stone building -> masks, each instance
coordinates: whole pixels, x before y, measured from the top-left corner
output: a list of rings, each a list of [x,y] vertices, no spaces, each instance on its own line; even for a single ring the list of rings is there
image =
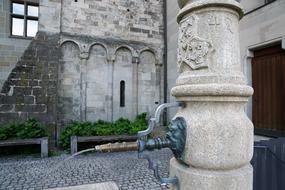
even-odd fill
[[[241,58],[243,67],[243,71],[247,77],[249,85],[253,86],[255,90],[254,96],[250,100],[247,106],[247,114],[253,121],[255,128],[255,133],[266,135],[285,135],[285,87],[285,38],[285,0],[240,0],[241,4],[243,5],[245,14],[240,23],[240,34]],[[174,78],[177,78],[177,73],[172,71],[176,70],[176,65],[178,30],[178,25],[176,21],[176,15],[179,9],[176,1],[168,0],[167,5],[167,72],[168,94],[170,94],[170,90],[175,84]],[[174,101],[173,96],[168,96],[168,101]],[[175,110],[170,113],[170,118],[175,112]],[[217,20],[216,24],[220,24]]]
[[[159,103],[176,101],[170,94],[170,89],[174,86],[177,75],[177,68],[176,64],[178,27],[176,20],[176,15],[179,9],[176,1],[171,0],[45,0],[0,0],[0,84],[1,88],[0,101],[0,121],[4,122],[10,120],[32,117],[38,118],[50,125],[49,129],[55,134],[63,124],[71,120],[92,121],[100,119],[113,121],[121,117],[132,119],[138,114],[144,112],[152,114]],[[247,76],[249,84],[257,90],[247,106],[247,113],[256,126],[256,131],[264,134],[285,132],[284,87],[284,66],[285,4],[285,0],[240,0],[246,13],[240,24],[240,33],[241,57],[243,65],[243,71]],[[168,118],[172,117],[177,110],[171,109],[168,113]]]
[[[164,65],[163,61],[164,41],[163,9],[164,5],[162,0],[35,0],[0,0],[0,85],[2,89],[0,96],[0,122],[17,119],[25,119],[29,117],[35,117],[48,124],[53,134],[57,134],[58,127],[71,120],[94,121],[99,119],[113,121],[121,117],[132,119],[144,111],[152,115],[157,105],[163,103],[164,97]]]

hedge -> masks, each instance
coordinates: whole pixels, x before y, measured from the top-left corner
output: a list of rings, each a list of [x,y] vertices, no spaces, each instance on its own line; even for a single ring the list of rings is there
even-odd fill
[[[25,121],[16,121],[3,124],[0,125],[0,140],[15,139],[21,139],[38,138],[42,137],[47,136],[47,132],[42,124],[35,119],[32,119],[32,118]]]
[[[82,122],[74,121],[68,124],[62,132],[60,136],[59,142],[61,147],[65,149],[69,149],[70,147],[70,137],[73,136],[98,136],[121,135],[133,135],[137,133],[139,131],[146,129],[147,127],[146,113],[141,113],[143,114],[138,115],[134,121],[130,121],[130,120],[124,118],[120,118],[116,121],[113,123],[100,120],[96,122]]]

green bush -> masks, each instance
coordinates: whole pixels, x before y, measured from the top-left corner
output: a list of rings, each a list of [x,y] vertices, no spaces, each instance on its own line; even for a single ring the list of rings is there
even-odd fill
[[[147,114],[145,113],[141,113],[143,114],[138,115],[132,124],[130,130],[129,129],[129,134],[135,134],[139,131],[144,130],[147,128],[148,123],[146,119]]]
[[[0,127],[0,140],[15,139],[23,139],[34,138],[38,138],[42,137],[47,136],[47,132],[41,124],[35,119],[29,119],[26,121],[17,121],[9,123],[3,124]]]
[[[146,113],[145,113],[138,115],[134,121],[132,122],[127,119],[123,118],[119,118],[118,120],[113,123],[100,120],[97,120],[99,121],[93,123],[89,122],[77,122],[77,121],[69,123],[62,132],[59,140],[60,144],[64,149],[68,149],[70,146],[70,137],[73,136],[98,136],[119,135],[133,135],[137,133],[139,131],[146,129],[147,127]]]

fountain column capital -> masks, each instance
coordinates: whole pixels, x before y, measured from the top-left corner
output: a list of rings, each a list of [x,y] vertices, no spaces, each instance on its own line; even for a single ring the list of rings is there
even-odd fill
[[[177,17],[178,24],[186,14],[194,10],[199,9],[206,7],[226,7],[231,8],[237,11],[239,15],[240,20],[241,19],[243,15],[243,10],[240,3],[238,2],[241,0],[178,0],[178,4],[181,9],[178,14]]]
[[[240,62],[239,33],[239,21],[243,14],[241,4],[235,0],[178,0],[181,9],[177,17],[179,25],[178,58],[177,66],[180,74],[176,81],[176,85],[172,90],[172,95],[182,101],[194,96],[213,96],[213,98],[224,96],[238,97],[238,99],[247,99],[253,92],[252,88],[246,85],[246,80],[244,76]]]

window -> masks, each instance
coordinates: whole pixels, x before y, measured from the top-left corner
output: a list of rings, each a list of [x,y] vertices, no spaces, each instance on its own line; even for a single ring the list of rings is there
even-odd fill
[[[120,107],[125,107],[125,81],[120,81]]]
[[[39,11],[38,4],[37,4],[25,1],[11,1],[11,35],[13,36],[28,37],[34,37],[36,34],[38,30],[38,9]]]

